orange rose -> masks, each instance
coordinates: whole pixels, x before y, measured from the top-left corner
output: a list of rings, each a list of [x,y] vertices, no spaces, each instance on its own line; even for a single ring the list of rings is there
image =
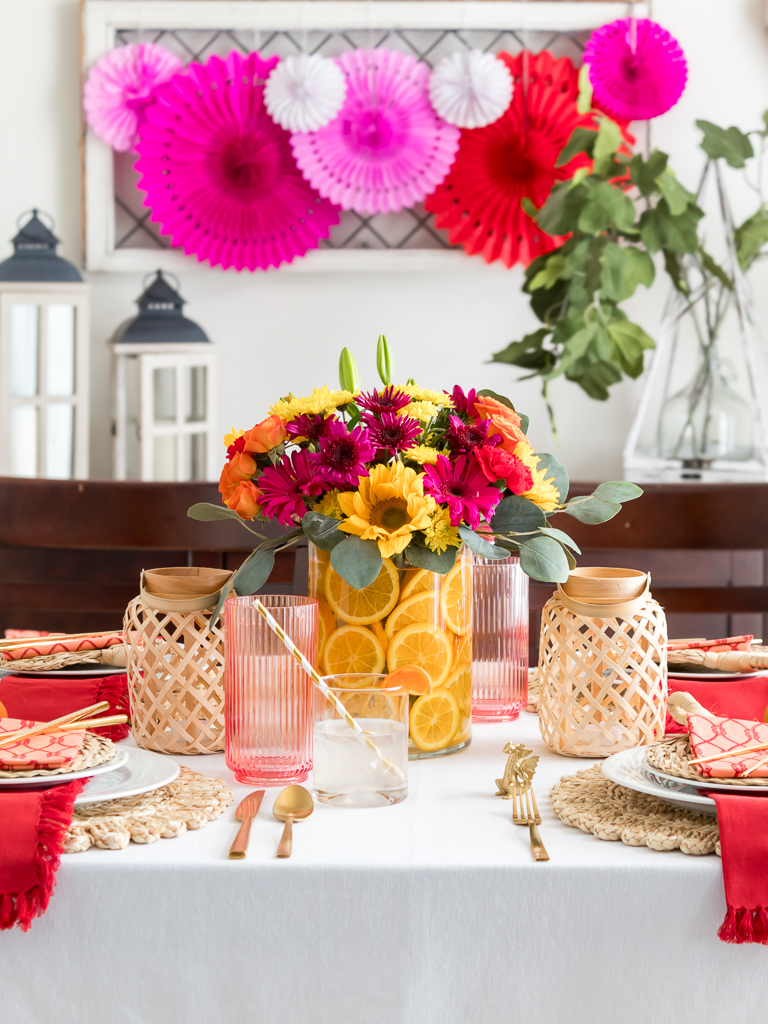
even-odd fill
[[[259,511],[260,507],[259,503],[264,494],[249,480],[237,484],[225,502],[227,507],[235,511],[242,519],[252,519]]]
[[[503,438],[500,447],[506,451],[513,452],[518,443],[527,439],[521,428],[521,418],[516,412],[494,399],[487,396],[480,396],[475,400],[474,411],[481,420],[490,420],[489,435],[499,435]]]
[[[230,496],[240,483],[251,480],[256,471],[256,464],[253,458],[245,452],[240,452],[224,465],[220,478],[219,489],[226,504]]]
[[[245,452],[266,453],[282,442],[287,436],[283,420],[278,415],[272,415],[262,421],[251,429],[243,434]]]

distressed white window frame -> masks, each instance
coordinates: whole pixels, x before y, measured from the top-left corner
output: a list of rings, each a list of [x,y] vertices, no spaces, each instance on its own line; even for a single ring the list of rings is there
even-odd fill
[[[473,0],[327,0],[84,0],[82,14],[82,59],[84,76],[97,60],[116,45],[117,30],[179,29],[284,30],[298,31],[355,29],[451,30],[584,31],[632,13],[641,18],[649,14],[650,3],[607,0]],[[137,273],[160,269],[167,272],[222,271],[180,251],[154,248],[115,249],[113,160],[111,148],[84,127],[83,157],[85,266],[87,270]],[[398,272],[451,270],[504,273],[502,264],[487,266],[481,257],[469,258],[462,250],[416,249],[351,249],[319,249],[267,273],[345,272]]]

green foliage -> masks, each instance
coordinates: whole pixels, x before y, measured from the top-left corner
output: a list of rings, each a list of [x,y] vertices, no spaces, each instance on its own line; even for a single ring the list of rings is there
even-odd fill
[[[341,352],[339,364],[339,381],[341,389],[353,392],[359,389],[359,376],[355,360],[348,348],[344,347]]]
[[[356,536],[348,536],[342,543],[335,546],[331,552],[331,564],[334,570],[348,583],[356,589],[361,589],[371,584],[377,577],[382,567],[381,558],[376,541],[364,540]]]
[[[239,596],[251,595],[266,583],[274,565],[275,559],[275,550],[259,546],[246,560],[235,575],[233,582],[235,593]]]
[[[491,543],[481,537],[470,528],[460,525],[458,529],[460,537],[467,546],[475,553],[485,558],[492,559],[501,559],[509,556],[509,551]]]
[[[517,495],[509,495],[502,499],[496,507],[495,513],[491,521],[491,527],[494,533],[511,533],[515,534],[533,532],[546,524],[546,517],[544,513],[538,506],[528,499]]]
[[[346,538],[346,534],[338,530],[339,520],[314,511],[307,511],[302,519],[302,525],[305,535],[321,550],[330,552]]]
[[[390,355],[386,337],[382,334],[378,339],[376,360],[377,364],[377,371],[382,382],[386,387],[391,383],[392,371],[392,367]]]
[[[724,129],[704,120],[697,120],[696,125],[705,134],[700,146],[711,159],[724,158],[730,166],[738,169],[746,167],[746,160],[754,156],[754,151],[748,136],[735,127]]]
[[[413,566],[446,575],[455,564],[458,548],[454,547],[449,547],[442,553],[433,552],[421,541],[418,535],[414,536],[407,548],[407,558]]]
[[[534,579],[545,582],[562,583],[568,579],[570,568],[569,561],[564,548],[557,540],[549,536],[540,535],[529,539],[519,541],[520,563],[525,573]]]

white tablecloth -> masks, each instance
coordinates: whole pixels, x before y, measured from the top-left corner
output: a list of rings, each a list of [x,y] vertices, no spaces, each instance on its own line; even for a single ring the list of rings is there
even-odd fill
[[[49,911],[27,932],[0,932],[0,1020],[5,1024],[219,1024],[223,1022],[270,1024],[555,1024],[736,1024],[768,1015],[768,950],[760,946],[729,946],[715,938],[724,910],[721,862],[714,856],[698,858],[599,841],[554,819],[546,797],[554,781],[591,763],[551,755],[541,743],[535,717],[523,713],[517,723],[475,726],[472,748],[453,757],[409,764],[409,799],[395,807],[359,811],[317,806],[312,818],[294,828],[294,853],[290,860],[274,859],[282,826],[270,814],[276,790],[268,790],[252,832],[248,860],[231,862],[225,857],[236,828],[233,807],[207,828],[148,846],[64,856]],[[501,748],[512,737],[543,755],[535,780],[550,863],[533,863],[526,829],[511,825],[511,804],[492,795],[506,760]],[[232,780],[221,755],[178,759],[209,775]],[[235,785],[238,800],[248,789]]]

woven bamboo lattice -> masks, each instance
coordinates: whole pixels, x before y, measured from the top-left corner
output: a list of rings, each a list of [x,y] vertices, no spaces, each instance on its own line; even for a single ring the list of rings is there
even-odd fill
[[[680,809],[656,797],[636,792],[609,781],[597,765],[573,775],[563,777],[550,792],[550,801],[553,811],[564,823],[607,841],[620,841],[629,846],[644,846],[657,851],[679,850],[688,855],[720,854],[719,828],[714,817]]]
[[[116,755],[116,746],[111,740],[86,730],[83,744],[69,766],[46,769],[0,769],[0,778],[48,777],[88,769],[104,763]]]
[[[666,686],[666,619],[661,606],[649,596],[629,618],[588,618],[567,609],[556,593],[542,610],[539,661],[539,717],[541,734],[550,749],[562,755],[587,757],[607,756],[618,751],[655,742],[664,735]]]
[[[127,668],[133,736],[140,747],[166,753],[188,754],[217,752],[224,749],[224,638],[222,617],[212,626],[207,611],[175,612],[162,611],[147,607],[138,596],[128,606],[124,620],[127,654]]]

